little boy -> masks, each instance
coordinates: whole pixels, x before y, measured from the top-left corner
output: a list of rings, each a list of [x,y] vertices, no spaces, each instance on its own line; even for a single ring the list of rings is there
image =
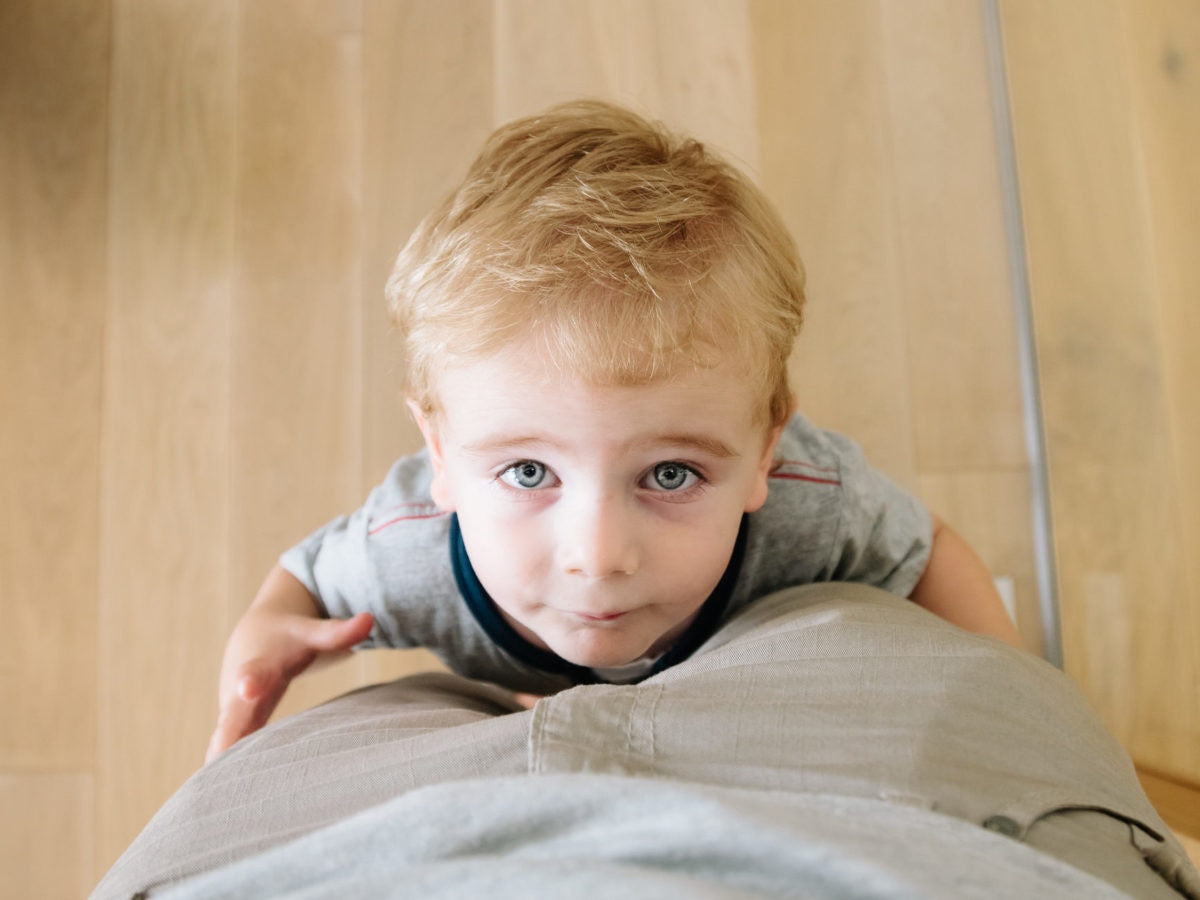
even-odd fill
[[[633,683],[687,658],[739,609],[784,587],[824,580],[861,581],[893,591],[970,630],[1019,643],[987,572],[959,537],[866,463],[854,444],[795,416],[786,363],[802,321],[803,272],[789,235],[756,186],[696,142],[679,139],[617,106],[583,101],[512,123],[493,133],[459,189],[421,224],[400,255],[387,288],[392,314],[405,343],[408,405],[425,438],[426,450],[398,462],[360,511],[332,522],[281,558],[231,637],[223,662],[220,716],[209,757],[264,724],[291,679],[321,655],[363,644],[428,647],[461,674],[524,692],[547,693],[587,682]]]

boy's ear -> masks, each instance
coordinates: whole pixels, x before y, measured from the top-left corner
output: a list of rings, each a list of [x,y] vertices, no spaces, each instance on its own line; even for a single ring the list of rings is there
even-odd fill
[[[432,468],[431,497],[440,508],[447,512],[454,512],[453,496],[445,470],[445,465],[440,436],[436,426],[422,411],[418,403],[409,397],[405,402],[413,418],[421,432],[428,450]]]
[[[754,475],[754,481],[744,511],[753,513],[763,506],[767,499],[768,493],[768,479],[775,462],[775,454],[783,429],[783,424],[772,428],[765,443],[763,452]]]

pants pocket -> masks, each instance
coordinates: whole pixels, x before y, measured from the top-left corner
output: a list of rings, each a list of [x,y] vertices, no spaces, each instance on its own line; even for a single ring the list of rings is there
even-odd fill
[[[1112,798],[1082,798],[1057,792],[1031,794],[988,815],[980,823],[985,829],[1023,842],[1107,881],[1133,896],[1150,898],[1182,896],[1200,900],[1200,877],[1173,836],[1150,823],[1134,809]]]

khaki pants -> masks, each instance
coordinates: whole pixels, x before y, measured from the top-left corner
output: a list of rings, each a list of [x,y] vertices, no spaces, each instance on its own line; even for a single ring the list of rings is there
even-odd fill
[[[1064,676],[1038,659],[948,625],[909,603],[864,586],[824,584],[789,590],[759,602],[727,625],[689,660],[636,686],[581,686],[521,710],[504,689],[434,673],[367,688],[270,726],[242,741],[191,778],[152,820],[97,889],[96,898],[127,896],[250,856],[418,787],[454,780],[525,774],[603,773],[766,790],[873,798],[931,809],[1018,840],[1112,883],[1134,897],[1172,897],[1197,891],[1196,873],[1140,789],[1129,758],[1108,735]]]

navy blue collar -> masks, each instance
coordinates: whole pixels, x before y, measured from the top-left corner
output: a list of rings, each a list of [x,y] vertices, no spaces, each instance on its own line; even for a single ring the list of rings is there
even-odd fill
[[[546,672],[567,677],[576,684],[603,683],[602,679],[589,668],[573,664],[551,652],[537,647],[525,640],[505,619],[478,579],[466,551],[456,513],[451,516],[449,539],[453,571],[459,591],[475,619],[494,642],[521,662]],[[743,515],[730,560],[719,582],[684,633],[644,677],[656,674],[686,659],[716,631],[734,589],[744,554],[748,527],[748,517]]]

